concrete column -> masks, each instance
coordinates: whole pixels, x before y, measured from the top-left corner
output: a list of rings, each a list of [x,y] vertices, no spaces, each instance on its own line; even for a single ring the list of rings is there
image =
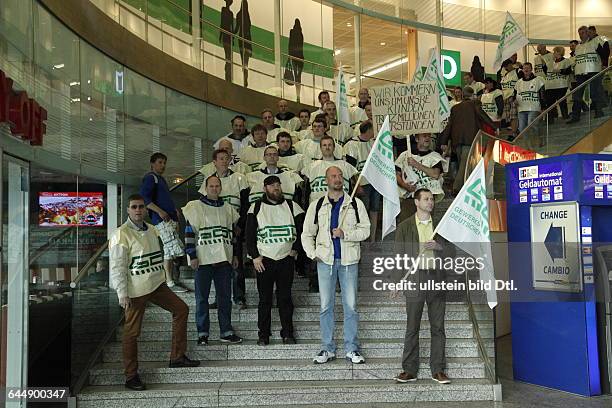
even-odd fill
[[[201,54],[200,47],[202,35],[201,32],[201,0],[191,0],[191,18],[192,40],[192,44],[191,57],[192,65],[197,68],[202,69],[201,64]]]
[[[280,0],[274,0],[274,44],[275,66],[275,85],[279,90],[279,96],[283,95],[282,94],[282,71],[283,63],[282,65],[281,44],[282,27],[281,14],[281,7]]]

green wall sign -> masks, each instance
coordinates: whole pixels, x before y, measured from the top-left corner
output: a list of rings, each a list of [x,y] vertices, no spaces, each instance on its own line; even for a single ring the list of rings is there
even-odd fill
[[[446,87],[447,86],[461,86],[462,77],[461,67],[460,52],[456,51],[441,49],[441,63]]]

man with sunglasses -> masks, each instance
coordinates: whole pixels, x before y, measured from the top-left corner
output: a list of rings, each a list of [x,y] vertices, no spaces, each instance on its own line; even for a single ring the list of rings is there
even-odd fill
[[[120,306],[125,309],[125,319],[123,331],[123,362],[127,388],[140,391],[146,388],[138,374],[138,356],[137,343],[140,333],[146,305],[150,302],[172,313],[172,343],[169,367],[195,367],[200,365],[200,361],[189,359],[186,355],[186,331],[189,308],[167,285],[163,263],[164,259],[157,231],[153,226],[143,221],[146,211],[144,198],[137,193],[128,197],[128,220],[112,234],[109,246],[110,273],[111,287],[116,290]]]

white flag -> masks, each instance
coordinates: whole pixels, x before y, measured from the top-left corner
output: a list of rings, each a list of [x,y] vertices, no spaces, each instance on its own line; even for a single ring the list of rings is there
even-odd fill
[[[344,74],[341,68],[338,73],[337,82],[336,100],[337,114],[337,119],[338,123],[342,123],[351,124],[349,108],[348,100],[347,95],[347,89]]]
[[[523,47],[527,45],[529,41],[518,24],[508,11],[506,15],[506,20],[500,36],[500,41],[497,49],[496,58],[493,65],[493,69],[497,71],[501,68],[503,61],[507,59]]]
[[[440,56],[437,47],[431,48],[429,63],[428,61],[427,69],[422,79],[424,81],[436,81],[439,93],[439,105],[440,121],[447,119],[450,115],[450,104],[447,95],[442,69],[440,65]]]
[[[490,282],[491,289],[486,291],[487,299],[490,308],[494,308],[497,304],[497,297],[495,289],[495,283],[492,254],[489,230],[489,216],[485,180],[484,160],[482,158],[472,173],[436,228],[436,232],[454,245],[476,258],[481,258],[484,267],[480,270],[480,279],[484,282]]]
[[[386,116],[383,124],[372,147],[361,173],[368,181],[383,197],[383,208],[382,239],[396,229],[396,218],[400,211],[400,202],[393,155],[393,145],[388,116]]]

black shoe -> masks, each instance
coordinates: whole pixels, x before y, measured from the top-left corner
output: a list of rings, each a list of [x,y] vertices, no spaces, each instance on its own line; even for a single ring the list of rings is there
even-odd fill
[[[200,345],[208,345],[208,336],[200,336],[198,339],[197,344]]]
[[[269,337],[259,337],[258,342],[257,340],[257,345],[261,346],[265,346],[269,345]]]
[[[176,360],[172,361],[170,361],[169,366],[171,368],[192,367],[196,367],[200,366],[200,361],[198,360],[193,360],[189,359],[186,355],[183,355],[182,357]]]
[[[601,110],[596,110],[595,113],[594,118],[600,118],[604,116],[603,111]]]
[[[209,309],[217,309],[218,305],[217,306],[217,302],[214,302],[209,304]]]
[[[319,289],[318,286],[309,286],[309,288],[308,292],[311,293],[319,293]]]
[[[228,336],[222,337],[220,339],[221,342],[235,344],[241,343],[243,340],[242,338],[234,334]]]
[[[580,120],[579,118],[572,116],[570,120],[566,121],[566,124],[571,124],[579,122]]]
[[[296,344],[296,339],[292,336],[290,337],[285,337],[281,340],[283,340],[283,344]]]
[[[145,385],[141,380],[138,374],[137,375],[127,380],[126,379],[125,386],[126,388],[137,391],[142,391],[146,389]]]
[[[238,307],[239,305],[239,310],[243,310],[247,309],[247,306],[246,301],[242,300],[238,302],[237,303]]]

